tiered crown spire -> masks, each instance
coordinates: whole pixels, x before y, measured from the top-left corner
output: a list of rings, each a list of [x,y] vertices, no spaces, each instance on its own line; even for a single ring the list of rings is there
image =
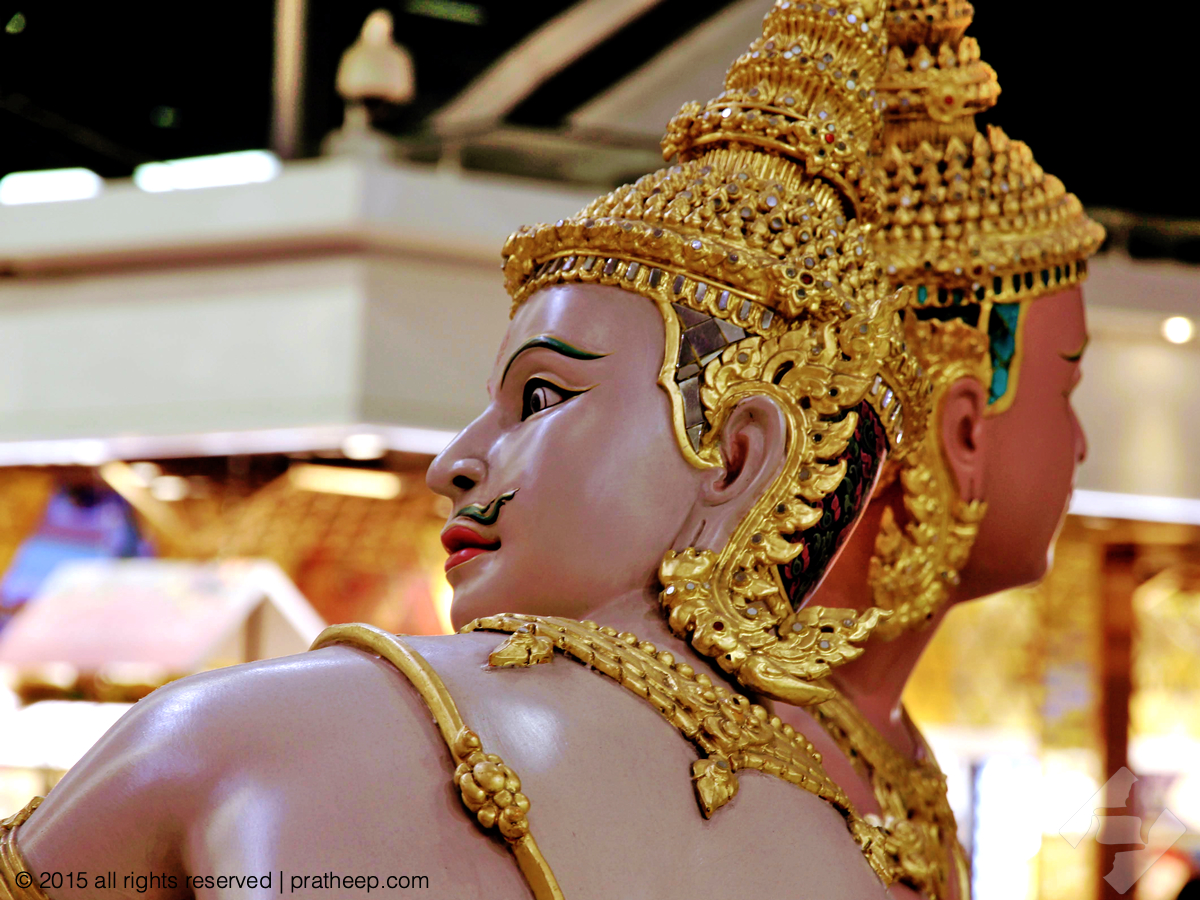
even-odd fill
[[[860,219],[876,214],[879,198],[869,178],[868,153],[879,131],[881,106],[874,89],[885,67],[877,3],[790,2],[782,0],[766,16],[762,35],[732,65],[726,77],[724,92],[707,104],[688,103],[669,124],[662,142],[664,158],[696,159],[712,146],[754,146],[796,162],[808,175],[822,178],[840,189],[849,214]]]
[[[994,70],[981,59],[977,40],[963,35],[973,19],[973,7],[965,0],[892,0],[887,11],[888,49],[886,70],[879,84],[879,94],[885,106],[884,145],[914,150],[922,140],[938,147],[954,137],[969,143],[975,132],[974,115],[992,107],[1001,91]]]
[[[986,136],[976,130],[974,115],[994,105],[1000,89],[993,69],[981,60],[977,41],[964,35],[974,11],[966,0],[890,0],[887,16],[890,49],[879,91],[885,115],[884,150],[880,172],[884,187],[885,220],[876,249],[893,280],[916,288],[916,306],[1014,302],[1060,291],[1086,277],[1086,260],[1103,242],[1103,229],[1084,214],[1080,201],[1035,162],[1027,144],[1009,139],[999,128],[989,127]]]

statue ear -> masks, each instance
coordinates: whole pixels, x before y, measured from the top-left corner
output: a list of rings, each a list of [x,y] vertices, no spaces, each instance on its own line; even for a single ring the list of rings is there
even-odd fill
[[[720,550],[727,543],[737,526],[781,473],[787,448],[787,422],[783,411],[773,399],[759,394],[741,400],[726,420],[719,438],[719,444],[724,465],[715,469],[703,480],[691,518],[693,538],[687,544],[698,549]]]
[[[984,500],[985,435],[984,418],[987,405],[986,391],[981,383],[973,378],[961,378],[946,388],[941,398],[940,425],[942,449],[945,460],[956,481],[960,497],[965,501]]]

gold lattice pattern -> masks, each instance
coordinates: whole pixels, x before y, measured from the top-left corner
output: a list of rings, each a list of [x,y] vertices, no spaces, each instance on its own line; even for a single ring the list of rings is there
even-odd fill
[[[1085,216],[1080,201],[1037,164],[1028,146],[989,126],[986,136],[976,131],[974,116],[995,104],[1000,88],[994,71],[981,60],[978,42],[964,35],[974,11],[964,0],[891,0],[887,16],[889,44],[886,71],[878,86],[885,119],[884,150],[878,172],[883,184],[886,220],[877,249],[891,278],[917,288],[916,305],[1018,301],[1060,291],[1086,277],[1086,259],[1099,248],[1104,236],[1103,228]]]

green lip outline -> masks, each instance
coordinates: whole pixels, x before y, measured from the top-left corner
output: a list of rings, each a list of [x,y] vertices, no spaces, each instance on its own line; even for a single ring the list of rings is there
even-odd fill
[[[471,504],[457,511],[455,517],[466,517],[482,525],[489,526],[494,524],[497,520],[502,506],[513,498],[519,489],[515,489],[501,494],[485,505]]]

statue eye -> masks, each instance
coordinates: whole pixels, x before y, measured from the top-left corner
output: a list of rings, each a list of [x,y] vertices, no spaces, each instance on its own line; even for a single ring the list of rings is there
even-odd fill
[[[524,390],[522,416],[522,421],[540,412],[558,405],[583,392],[572,392],[544,380],[535,378],[526,383]]]

